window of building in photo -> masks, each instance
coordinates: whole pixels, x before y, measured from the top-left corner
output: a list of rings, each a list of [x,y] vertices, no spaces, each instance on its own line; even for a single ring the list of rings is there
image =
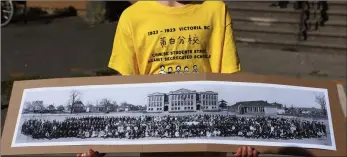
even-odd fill
[[[258,114],[273,115],[277,114],[277,111],[278,109],[276,105],[273,105],[265,101],[246,101],[242,102],[239,102],[233,105],[228,107],[228,111],[232,112],[236,112],[242,114]]]
[[[179,90],[168,92],[170,93],[157,93],[149,94],[148,97],[148,103],[152,102],[156,104],[155,107],[160,107],[160,108],[164,107],[165,108],[159,111],[196,111],[197,109],[201,110],[205,110],[207,109],[211,110],[215,110],[217,109],[216,105],[218,104],[218,93],[210,91],[203,92],[199,92],[191,90],[185,89],[179,89]],[[197,102],[201,102],[202,106],[200,106]],[[197,107],[198,104],[200,107]]]
[[[160,111],[160,108],[163,106],[165,98],[165,94],[163,93],[155,93],[148,95],[148,103],[150,107],[155,107],[151,109],[146,110],[150,112],[151,111]]]

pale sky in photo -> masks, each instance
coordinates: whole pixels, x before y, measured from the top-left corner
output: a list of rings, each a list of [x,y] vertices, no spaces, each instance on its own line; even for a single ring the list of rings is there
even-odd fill
[[[218,100],[222,99],[228,102],[228,105],[232,105],[240,101],[252,101],[263,100],[271,103],[275,102],[280,103],[289,107],[292,105],[295,107],[312,107],[321,108],[315,101],[315,94],[325,94],[322,91],[315,88],[304,88],[306,89],[299,88],[295,89],[291,88],[276,87],[264,85],[265,86],[249,86],[253,84],[248,84],[248,86],[243,85],[233,82],[224,82],[214,83],[210,82],[206,83],[202,82],[157,83],[147,84],[119,85],[90,86],[70,87],[60,87],[33,89],[34,90],[29,89],[25,96],[25,101],[29,101],[42,100],[46,107],[48,104],[63,105],[67,105],[70,92],[74,89],[82,93],[81,99],[84,104],[88,102],[95,104],[96,101],[105,98],[115,101],[119,104],[125,102],[136,105],[146,105],[148,93],[149,94],[157,92],[167,93],[183,88],[190,90],[196,90],[197,92],[210,91],[218,92]]]

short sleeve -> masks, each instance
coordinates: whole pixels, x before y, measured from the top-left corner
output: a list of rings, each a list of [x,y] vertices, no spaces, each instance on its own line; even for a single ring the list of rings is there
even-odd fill
[[[234,35],[232,27],[232,23],[230,14],[229,13],[227,8],[225,8],[225,26],[224,43],[223,47],[222,56],[221,73],[232,73],[240,71],[241,69],[239,58],[237,51],[236,45],[235,44]]]
[[[125,20],[125,15],[122,15],[118,23],[117,27],[113,44],[112,53],[109,62],[108,66],[113,69],[117,71],[123,75],[134,75],[138,74],[138,67],[135,50],[134,47],[134,42],[132,38],[132,34],[130,26],[128,23],[129,21]]]

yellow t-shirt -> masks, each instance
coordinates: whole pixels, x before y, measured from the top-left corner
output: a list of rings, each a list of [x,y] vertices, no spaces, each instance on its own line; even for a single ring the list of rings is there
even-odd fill
[[[231,25],[231,18],[224,2],[220,1],[206,1],[199,4],[190,4],[180,7],[171,7],[163,5],[155,1],[139,1],[123,11],[118,23],[112,53],[109,64],[109,67],[119,72],[123,75],[140,75],[159,74],[211,72],[216,73],[232,73],[240,70],[240,66],[233,37],[233,33]]]

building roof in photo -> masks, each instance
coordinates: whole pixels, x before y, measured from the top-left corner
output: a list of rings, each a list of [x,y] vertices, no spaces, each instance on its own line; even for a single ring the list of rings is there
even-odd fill
[[[182,89],[177,90],[175,91],[171,91],[170,94],[185,94],[189,93],[193,94],[198,93],[194,90],[190,90],[182,88]]]
[[[74,107],[80,106],[84,106],[85,105],[81,102],[83,101],[77,101],[74,103]]]
[[[200,92],[200,94],[218,94],[218,93],[211,91],[207,91],[203,92]]]
[[[248,101],[238,102],[235,104],[231,106],[233,107],[237,107],[241,105],[245,107],[279,107],[276,105],[271,104],[266,101],[259,100],[261,101]]]
[[[32,104],[35,105],[43,105],[43,101],[33,101]]]
[[[147,96],[162,96],[166,94],[164,93],[157,92],[155,93],[150,94]]]
[[[311,107],[313,108],[301,107],[296,107],[296,109],[310,111],[314,111],[321,110],[319,108],[315,108]]]
[[[122,103],[119,107],[121,108],[125,108],[134,107],[136,105],[126,103]]]

